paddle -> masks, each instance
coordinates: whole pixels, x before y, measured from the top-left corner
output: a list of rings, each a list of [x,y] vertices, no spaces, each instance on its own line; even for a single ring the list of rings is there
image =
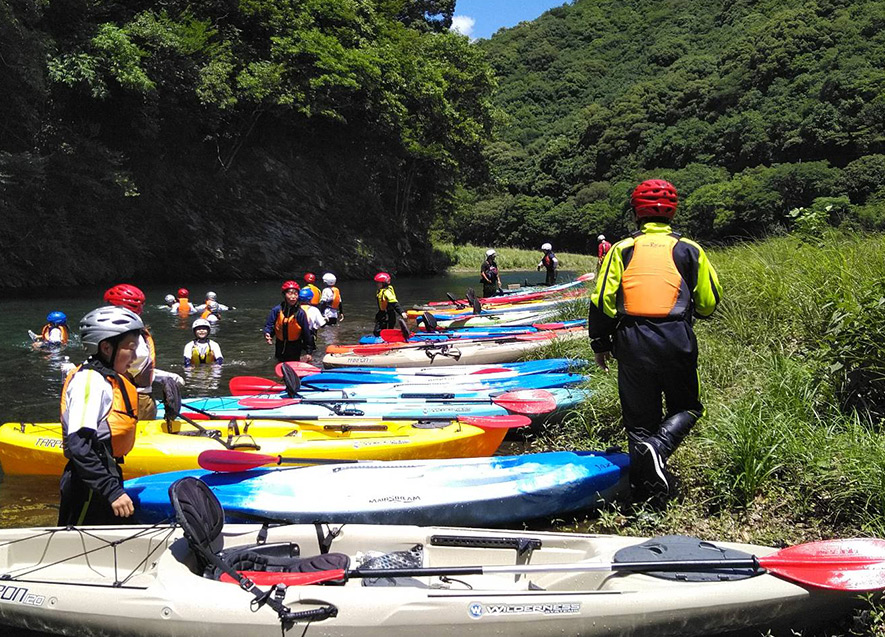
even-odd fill
[[[388,329],[382,329],[379,335],[384,342],[391,343],[403,343],[408,341],[408,338],[404,336],[401,330],[392,328]]]
[[[285,391],[285,385],[276,383],[270,380],[259,377],[251,376],[239,376],[231,378],[229,384],[229,388],[233,396],[249,396],[257,394],[274,393]]]
[[[760,573],[766,571],[783,579],[812,587],[840,591],[876,591],[885,588],[885,540],[870,538],[830,540],[799,545],[780,550],[768,556],[731,559],[621,562],[582,562],[551,564],[531,564],[496,566],[452,566],[355,570],[340,569],[307,573],[242,572],[256,584],[312,585],[327,582],[340,582],[352,578],[375,578],[476,575],[545,572],[582,572],[603,571],[634,573],[668,571],[715,571],[719,569],[748,568]],[[233,578],[223,575],[221,581],[237,583]]]
[[[460,301],[456,299],[455,299],[454,295],[448,292],[446,292],[446,296],[451,302],[453,304],[459,309],[466,307],[466,305]]]
[[[296,464],[332,464],[355,463],[360,461],[351,459],[346,460],[334,459],[285,457],[278,455],[271,455],[233,450],[204,450],[197,458],[199,466],[204,469],[217,472],[234,472],[247,471],[254,468],[267,465]]]
[[[282,369],[284,366],[288,367],[295,372],[300,377],[321,373],[322,369],[311,364],[299,361],[290,361],[283,363],[278,363],[275,367],[275,374],[282,379],[283,375]]]

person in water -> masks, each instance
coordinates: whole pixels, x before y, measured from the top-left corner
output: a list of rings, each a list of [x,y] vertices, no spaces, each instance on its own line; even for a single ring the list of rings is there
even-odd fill
[[[267,343],[275,345],[275,356],[277,360],[283,362],[301,360],[305,362],[311,362],[315,346],[313,335],[308,324],[306,312],[300,307],[299,296],[300,288],[296,281],[290,280],[282,284],[281,289],[283,296],[283,301],[272,308],[267,318],[264,330],[264,336]]]
[[[185,288],[180,288],[177,293],[178,295],[178,301],[172,305],[171,312],[184,317],[197,312],[196,307],[189,301],[189,290]]]
[[[327,287],[323,289],[320,302],[320,308],[326,320],[327,324],[334,325],[344,320],[343,304],[339,288],[336,285],[337,279],[335,275],[327,272],[323,275],[322,280]]]
[[[184,386],[184,379],[178,374],[161,370],[156,368],[156,347],[153,337],[149,328],[143,327],[137,346],[136,357],[127,372],[131,381],[136,385],[138,396],[138,415],[141,420],[152,420],[156,418],[157,408],[152,396],[153,383],[162,378],[172,378],[179,386]],[[140,317],[144,311],[145,295],[139,288],[130,284],[118,284],[108,289],[104,295],[104,301],[110,305],[127,308]]]
[[[618,361],[618,389],[630,455],[630,481],[637,499],[659,499],[669,495],[671,478],[665,463],[705,411],[699,397],[697,341],[692,326],[694,317],[710,317],[721,299],[721,288],[715,271],[701,246],[672,231],[670,224],[679,201],[675,187],[665,180],[651,179],[638,185],[630,198],[638,230],[612,247],[605,256],[595,290],[590,299],[588,330],[597,366],[608,372],[607,360],[614,354]]]
[[[483,297],[485,298],[494,296],[503,293],[499,274],[499,270],[496,261],[496,252],[493,248],[486,251],[486,257],[481,267],[481,281],[483,288]]]
[[[319,305],[321,297],[321,293],[318,287],[315,285],[316,281],[315,273],[309,272],[304,275],[304,280],[306,284],[304,289],[311,291],[311,297],[309,301],[304,301],[302,298],[302,304],[307,304],[315,306]]]
[[[396,328],[400,318],[407,321],[407,315],[405,311],[398,302],[394,289],[391,283],[391,276],[385,272],[380,272],[375,275],[374,280],[377,286],[376,300],[378,306],[378,310],[375,316],[375,323],[373,332],[375,336],[379,336],[382,329]]]
[[[64,454],[68,461],[63,471],[60,484],[59,526],[114,524],[134,515],[134,504],[123,488],[122,459],[134,447],[138,417],[137,391],[126,373],[136,358],[136,351],[144,326],[139,316],[124,307],[109,306],[95,309],[80,320],[80,340],[90,353],[88,359],[69,374],[63,387],[60,407]]]
[[[204,311],[207,307],[213,304],[216,312],[227,311],[234,308],[220,303],[217,299],[217,294],[213,291],[207,291],[204,303],[194,308],[199,312]]]
[[[209,321],[203,318],[198,318],[193,322],[192,327],[195,339],[185,345],[183,353],[183,363],[186,368],[206,364],[222,365],[223,361],[222,351],[218,343],[210,338],[211,325]]]
[[[554,285],[556,283],[558,267],[558,261],[552,249],[552,245],[549,243],[544,243],[541,247],[543,255],[537,267],[538,272],[544,266],[546,273],[545,285],[550,286]]]
[[[207,300],[206,304],[204,305],[199,318],[203,319],[211,323],[217,323],[220,319],[220,311],[218,301],[211,300]]]
[[[69,339],[69,332],[66,315],[60,311],[51,311],[46,318],[46,323],[41,330],[41,334],[34,339],[34,344],[42,346],[60,347],[66,345]]]
[[[162,309],[167,309],[172,310],[174,306],[176,301],[176,297],[171,294],[167,294],[164,298],[164,305],[159,307]]]
[[[326,325],[326,321],[324,316],[318,306],[309,304],[313,296],[313,292],[306,288],[300,290],[299,294],[299,298],[302,308],[305,312],[309,328],[315,337],[319,329]]]

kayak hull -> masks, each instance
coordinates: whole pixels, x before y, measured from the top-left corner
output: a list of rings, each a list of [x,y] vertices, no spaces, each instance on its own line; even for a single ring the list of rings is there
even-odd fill
[[[628,461],[626,454],[552,452],[515,456],[445,460],[427,460],[330,465],[290,468],[268,468],[232,473],[200,471],[166,473],[128,480],[125,485],[136,506],[137,521],[148,524],[169,519],[174,514],[167,494],[170,484],[190,474],[208,484],[224,508],[227,522],[278,521],[301,524],[331,519],[339,523],[406,524],[436,524],[470,526],[497,526],[590,509],[625,492]]]
[[[342,425],[333,420],[313,422],[263,420],[239,421],[234,431],[228,421],[201,421],[200,425],[208,431],[218,431],[219,438],[193,434],[198,429],[179,419],[168,425],[163,421],[139,422],[135,447],[126,457],[122,469],[125,477],[130,478],[162,472],[198,469],[197,457],[204,450],[221,450],[226,448],[308,459],[375,460],[410,460],[418,458],[454,458],[490,456],[498,448],[507,430],[503,428],[482,429],[465,423],[442,421],[425,424],[413,421],[364,421],[349,419]],[[57,423],[6,423],[0,427],[0,468],[8,475],[60,475],[66,463],[62,450],[61,426]]]
[[[848,608],[855,596],[807,588],[766,573],[736,581],[685,582],[661,579],[640,573],[614,576],[609,572],[576,571],[456,576],[447,580],[429,576],[391,580],[352,579],[341,585],[290,586],[284,590],[283,602],[295,612],[333,606],[338,614],[325,620],[297,622],[290,634],[308,634],[313,637],[450,636],[455,635],[536,637],[645,635],[690,637],[813,622]],[[8,601],[0,601],[0,623],[66,635],[100,634],[106,637],[279,637],[281,629],[277,614],[269,606],[249,609],[253,596],[235,585],[203,578],[180,528],[128,526],[79,529],[9,529],[0,531],[0,571],[12,577],[1,584]],[[351,556],[408,551],[420,544],[420,563],[435,566],[552,564],[611,560],[618,550],[638,544],[643,538],[442,527],[346,525],[331,540],[331,550]],[[268,528],[267,543],[293,542],[304,556],[319,555],[317,528],[312,524]],[[221,533],[224,548],[253,545],[261,529],[256,525],[226,525]],[[775,550],[767,547],[722,542],[716,545],[765,557]],[[505,548],[487,548],[491,543],[537,542],[541,545],[528,553]]]

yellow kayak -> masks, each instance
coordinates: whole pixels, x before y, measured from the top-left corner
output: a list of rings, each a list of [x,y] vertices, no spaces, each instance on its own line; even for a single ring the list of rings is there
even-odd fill
[[[508,429],[493,418],[473,419],[484,427],[459,421],[371,420],[356,419],[311,421],[281,420],[199,421],[199,428],[180,419],[168,423],[162,420],[139,422],[135,447],[126,457],[123,466],[124,476],[128,478],[163,472],[198,468],[197,457],[204,450],[234,449],[288,457],[351,460],[395,460],[478,457],[493,455]],[[0,425],[0,466],[5,474],[60,475],[66,463],[62,449],[61,427],[59,423],[28,423],[10,422]]]

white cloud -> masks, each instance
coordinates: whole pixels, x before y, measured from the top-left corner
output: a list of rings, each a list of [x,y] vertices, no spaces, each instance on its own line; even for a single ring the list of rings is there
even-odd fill
[[[469,16],[455,15],[452,19],[451,31],[452,30],[466,36],[471,37],[475,24],[475,19]]]

